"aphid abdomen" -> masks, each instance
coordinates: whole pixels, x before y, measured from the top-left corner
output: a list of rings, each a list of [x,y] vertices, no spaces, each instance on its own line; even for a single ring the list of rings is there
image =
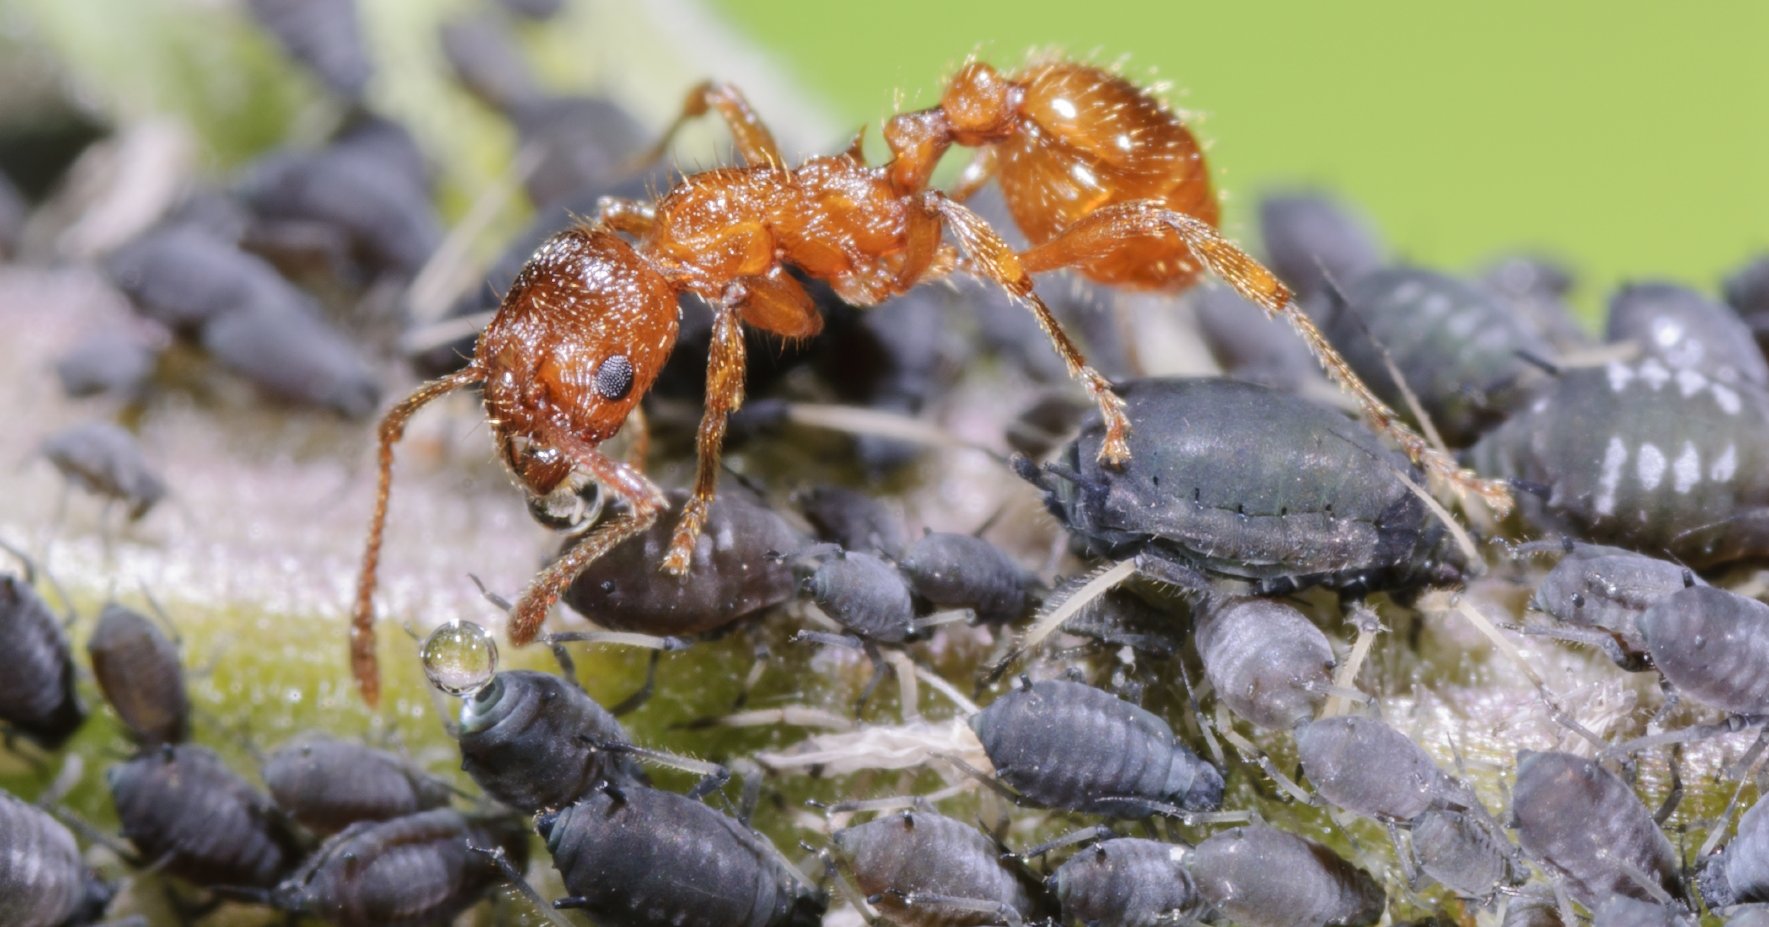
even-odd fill
[[[1067,921],[1111,927],[1155,927],[1184,922],[1198,912],[1202,902],[1183,863],[1188,847],[1133,837],[1107,840],[1079,851],[1053,873],[1049,880]]]
[[[0,575],[0,664],[8,668],[0,676],[0,721],[51,750],[61,745],[83,723],[86,713],[76,694],[74,668],[67,638],[58,619],[34,590],[12,574]]]
[[[1563,753],[1522,751],[1518,754],[1516,783],[1513,792],[1512,815],[1522,849],[1565,878],[1568,889],[1575,898],[1589,907],[1611,894],[1619,893],[1650,901],[1649,888],[1637,885],[1635,873],[1642,873],[1672,897],[1682,897],[1678,855],[1635,793],[1617,777],[1591,761]]]
[[[970,826],[930,811],[914,811],[884,817],[837,832],[833,838],[835,851],[850,868],[862,892],[879,898],[880,911],[898,922],[916,927],[961,927],[1002,923],[1002,918],[987,913],[931,904],[906,904],[902,895],[921,893],[995,904],[1018,914],[1022,921],[1035,922],[1047,904],[1038,887],[1005,866],[999,846]]]
[[[1374,925],[1385,911],[1385,893],[1372,877],[1326,847],[1266,825],[1249,825],[1214,834],[1192,850],[1185,863],[1201,895],[1234,922],[1252,927],[1319,927],[1323,925]]]
[[[1760,715],[1769,711],[1769,606],[1738,594],[1708,586],[1696,586],[1677,591],[1645,610],[1638,620],[1639,630],[1658,670],[1680,690],[1701,703],[1742,715]]]
[[[68,921],[79,906],[85,890],[86,868],[72,834],[46,812],[0,790],[0,921],[13,927],[58,927]]]
[[[1232,599],[1207,603],[1198,622],[1194,638],[1207,679],[1230,710],[1264,728],[1286,730],[1312,717],[1326,698],[1335,661],[1329,640],[1315,625],[1289,605],[1270,599]]]

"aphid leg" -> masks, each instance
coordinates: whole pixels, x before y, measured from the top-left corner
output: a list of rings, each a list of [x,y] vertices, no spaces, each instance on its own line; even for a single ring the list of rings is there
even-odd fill
[[[1079,349],[1067,335],[1035,290],[1028,269],[1008,244],[977,213],[935,191],[924,198],[925,208],[942,218],[955,235],[972,274],[998,284],[1012,297],[1025,303],[1063,361],[1070,377],[1081,383],[1098,405],[1106,430],[1098,456],[1102,463],[1115,466],[1123,464],[1129,457],[1127,438],[1130,426],[1123,401],[1113,390],[1109,381],[1087,363]]]
[[[595,750],[611,753],[628,755],[656,765],[702,776],[702,778],[688,794],[690,798],[698,800],[722,787],[731,777],[731,771],[725,766],[685,756],[623,742],[598,740],[580,734],[578,739]]]
[[[1369,422],[1429,472],[1460,490],[1472,491],[1497,515],[1508,513],[1513,504],[1509,491],[1501,482],[1487,480],[1459,467],[1451,457],[1437,450],[1408,426],[1360,379],[1298,305],[1291,292],[1274,274],[1206,222],[1167,208],[1158,201],[1143,200],[1104,206],[1073,224],[1056,237],[1019,255],[1026,272],[1035,273],[1078,265],[1116,250],[1127,239],[1141,238],[1171,230],[1185,244],[1196,259],[1245,298],[1264,309],[1269,316],[1282,317],[1302,337],[1330,379],[1355,398]]]
[[[780,167],[784,163],[771,132],[739,90],[732,84],[707,81],[691,89],[685,99],[680,113],[656,144],[638,162],[641,166],[654,163],[663,157],[676,133],[691,120],[702,117],[712,111],[719,115],[731,131],[736,148],[747,165]]]
[[[1007,927],[1023,927],[1024,921],[1016,910],[1003,903],[932,892],[911,891],[907,892],[892,888],[866,899],[871,903],[888,896],[896,897],[906,907],[944,908],[954,912],[972,912],[991,916]]]
[[[1045,602],[1035,620],[1016,646],[992,667],[982,683],[986,686],[999,679],[1015,662],[1038,646],[1067,621],[1081,612],[1112,589],[1123,583],[1138,572],[1138,564],[1133,557],[1097,568],[1078,588],[1066,583]]]
[[[716,307],[708,365],[705,408],[697,436],[697,462],[695,480],[691,495],[682,506],[669,549],[663,561],[663,571],[679,576],[686,574],[716,488],[720,457],[729,414],[740,408],[743,400],[745,351],[738,309],[732,303]]]
[[[577,437],[557,430],[552,430],[541,436],[548,446],[556,449],[614,496],[628,502],[629,512],[611,518],[594,528],[532,580],[511,612],[509,634],[511,641],[518,646],[526,645],[535,638],[551,606],[585,567],[621,543],[647,529],[668,505],[659,488],[637,470],[607,457]]]
[[[1087,844],[1111,839],[1117,835],[1108,827],[1099,825],[1078,830],[1031,847],[1015,855],[1023,861],[1035,859],[1055,850],[1074,845]]]
[[[485,856],[490,864],[497,869],[513,893],[524,899],[536,914],[557,927],[569,927],[570,922],[558,916],[553,906],[545,901],[509,859],[503,847],[480,847],[468,842],[467,851]]]
[[[618,718],[632,712],[647,702],[654,691],[657,667],[661,657],[662,650],[653,650],[647,662],[645,678],[641,686],[627,697],[608,708],[610,714]]]
[[[1706,859],[1729,831],[1728,825],[1747,785],[1755,780],[1765,747],[1769,745],[1769,729],[1765,729],[1732,769],[1737,770],[1735,777],[1738,783],[1727,805],[1696,855],[1696,859]]]
[[[364,701],[372,707],[378,702],[380,683],[375,642],[373,597],[391,486],[393,448],[403,435],[406,424],[416,411],[433,400],[483,379],[482,371],[474,363],[452,375],[424,384],[385,414],[378,427],[378,479],[376,499],[358,585],[350,642],[352,672]]]
[[[1676,810],[1683,796],[1683,785],[1680,766],[1681,752],[1681,745],[1673,745],[1668,760],[1670,787],[1658,810],[1653,814],[1654,823],[1662,828],[1664,824]]]

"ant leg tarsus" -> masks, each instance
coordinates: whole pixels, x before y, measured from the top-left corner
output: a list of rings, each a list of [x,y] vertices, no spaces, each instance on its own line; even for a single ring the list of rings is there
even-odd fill
[[[691,120],[716,112],[726,124],[732,134],[736,149],[747,165],[781,167],[784,163],[771,132],[738,88],[731,84],[710,81],[702,83],[691,89],[684,101],[680,114],[654,146],[643,157],[641,164],[655,163],[663,157],[677,132]]]
[[[1071,377],[1080,382],[1097,403],[1106,429],[1098,456],[1102,463],[1113,466],[1123,465],[1129,458],[1127,439],[1129,425],[1124,402],[1115,392],[1107,379],[1088,364],[1079,349],[1067,335],[1035,290],[1028,269],[1009,244],[979,215],[941,193],[928,193],[925,202],[929,210],[940,216],[953,231],[967,262],[969,272],[999,285],[1011,296],[1027,304],[1064,363]]]
[[[375,637],[373,597],[390,495],[394,445],[399,441],[409,420],[415,412],[437,398],[483,380],[484,376],[477,364],[471,364],[456,373],[424,384],[387,412],[378,425],[378,479],[376,497],[357,590],[350,642],[352,672],[364,701],[372,707],[378,703],[380,683]]]
[[[668,504],[661,490],[638,470],[601,454],[595,447],[566,432],[556,431],[540,436],[547,445],[563,453],[610,494],[627,502],[629,511],[601,523],[534,578],[511,612],[508,632],[512,643],[521,646],[534,640],[551,606],[584,568],[620,544],[648,529]]]
[[[1291,291],[1271,271],[1205,221],[1171,209],[1159,201],[1143,200],[1105,206],[1076,222],[1054,238],[1018,255],[1026,271],[1032,273],[1076,266],[1116,251],[1126,239],[1143,238],[1169,231],[1178,236],[1194,258],[1242,296],[1265,310],[1269,317],[1282,317],[1302,337],[1330,379],[1356,399],[1367,421],[1427,471],[1457,489],[1474,493],[1496,514],[1504,516],[1514,504],[1509,491],[1502,483],[1485,479],[1458,466],[1454,459],[1432,446],[1407,424],[1361,380],[1296,302]]]
[[[664,571],[683,576],[689,569],[695,544],[700,534],[715,491],[723,442],[729,415],[742,405],[744,385],[745,349],[738,309],[734,302],[716,306],[708,366],[705,408],[697,436],[697,466],[692,494],[683,506],[663,566]]]

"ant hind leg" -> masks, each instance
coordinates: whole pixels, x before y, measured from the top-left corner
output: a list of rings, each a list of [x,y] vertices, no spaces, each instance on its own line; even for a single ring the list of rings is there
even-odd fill
[[[1454,459],[1434,447],[1397,417],[1396,413],[1363,382],[1298,305],[1291,291],[1267,268],[1208,223],[1151,199],[1104,206],[1073,224],[1057,236],[1018,255],[1027,272],[1034,273],[1079,265],[1113,252],[1126,240],[1172,231],[1201,264],[1271,316],[1283,318],[1302,337],[1328,376],[1357,401],[1368,422],[1432,475],[1462,491],[1472,492],[1500,517],[1509,512],[1513,504],[1508,488],[1500,482],[1487,480],[1458,466]]]
[[[1037,294],[1027,269],[1009,244],[978,214],[941,193],[926,194],[927,208],[942,219],[953,230],[967,262],[968,272],[999,285],[1011,296],[1026,303],[1063,361],[1071,377],[1080,382],[1098,404],[1106,430],[1098,456],[1102,463],[1117,467],[1128,461],[1130,455],[1127,440],[1129,425],[1124,402],[1113,390],[1111,383],[1089,364]]]
[[[677,132],[689,121],[715,111],[726,124],[732,134],[738,152],[747,165],[780,167],[784,163],[772,134],[739,89],[732,84],[707,81],[691,89],[684,101],[681,112],[657,143],[642,157],[641,164],[651,164],[661,159]]]

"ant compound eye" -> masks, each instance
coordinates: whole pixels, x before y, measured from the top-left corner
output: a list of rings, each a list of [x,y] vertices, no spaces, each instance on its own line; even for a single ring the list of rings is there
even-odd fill
[[[634,381],[634,370],[630,361],[623,355],[615,355],[603,361],[595,374],[595,389],[604,399],[615,401],[625,398],[632,388]]]

